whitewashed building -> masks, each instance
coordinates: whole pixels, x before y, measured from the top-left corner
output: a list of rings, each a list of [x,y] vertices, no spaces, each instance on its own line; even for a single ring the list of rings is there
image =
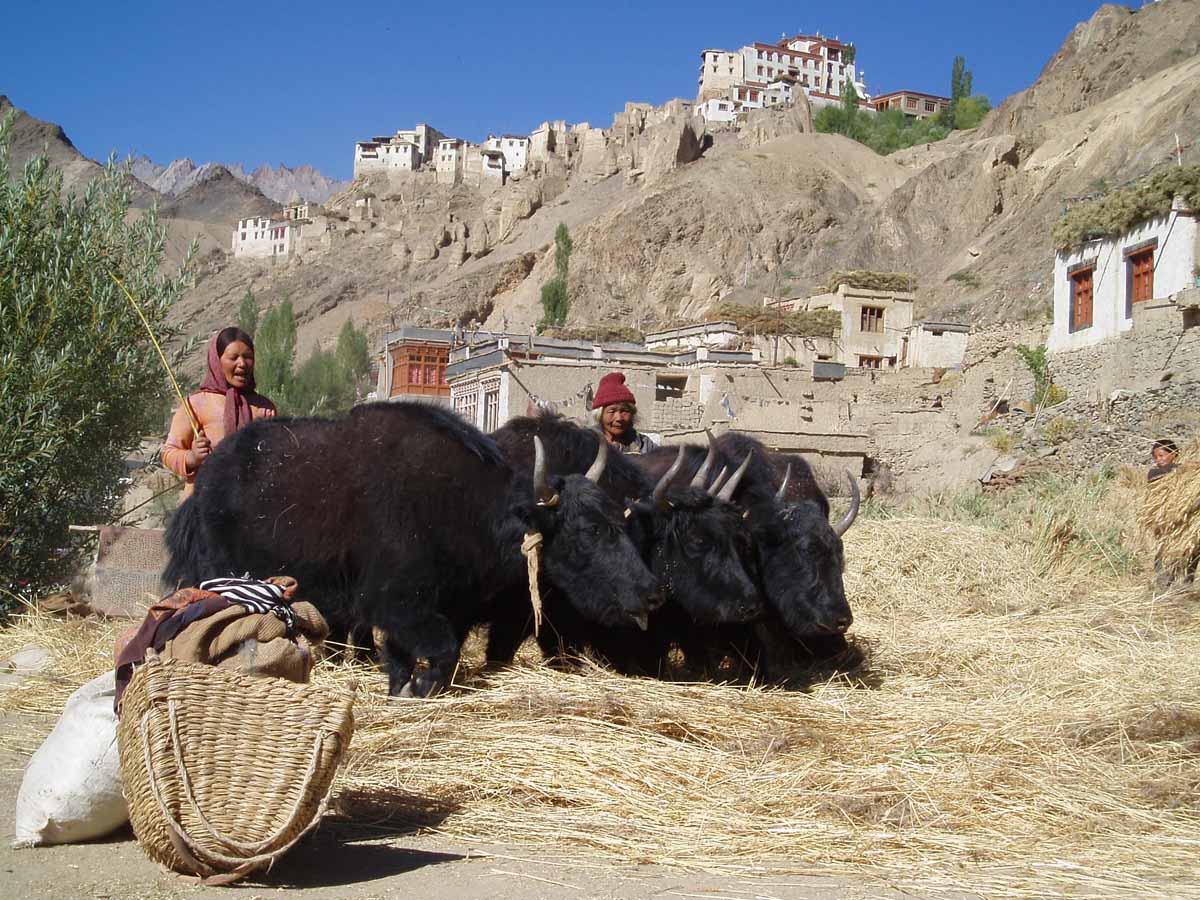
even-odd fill
[[[448,138],[443,138],[438,143],[435,153],[436,180],[439,184],[453,185],[462,183],[465,169],[465,160],[468,144],[460,139]]]
[[[484,144],[485,149],[498,151],[503,154],[505,170],[509,173],[521,172],[525,170],[528,161],[530,145],[530,137],[507,134],[499,136],[490,136]]]
[[[235,258],[288,258],[306,248],[328,246],[333,226],[317,204],[304,201],[286,205],[281,213],[275,216],[257,216],[240,219],[232,232],[231,250]]]
[[[839,333],[834,342],[834,361],[852,367],[875,369],[897,368],[901,366],[913,320],[914,292],[858,288],[842,282],[835,291],[804,298],[764,298],[764,306],[792,311],[830,310],[838,314],[840,321]]]
[[[239,220],[233,231],[231,250],[235,258],[261,258],[288,257],[293,252],[298,234],[297,223],[280,218],[273,218],[269,216],[254,216]]]
[[[696,105],[696,114],[708,122],[733,122],[737,118],[733,100],[718,98],[712,98]]]
[[[967,324],[926,321],[913,324],[906,335],[901,338],[900,363],[901,367],[944,368],[949,369],[961,367],[967,348],[970,330]]]
[[[1102,342],[1134,327],[1135,311],[1143,304],[1150,306],[1196,284],[1198,227],[1195,211],[1188,208],[1182,197],[1176,197],[1169,213],[1149,219],[1119,236],[1093,240],[1071,251],[1056,253],[1054,273],[1054,318],[1046,346],[1051,352],[1077,349]]]
[[[735,321],[715,321],[683,326],[645,334],[644,341],[647,349],[654,350],[705,347],[727,349],[737,349],[741,343],[742,337]]]
[[[799,34],[772,44],[756,42],[734,51],[708,49],[701,51],[698,102],[725,97],[735,102],[735,109],[750,109],[783,104],[784,93],[794,98],[793,90],[802,90],[815,107],[839,102],[846,84],[851,83],[866,106],[870,99],[864,73],[857,69],[853,45],[818,34],[814,35]],[[785,91],[780,84],[792,86]]]
[[[437,130],[425,124],[419,124],[412,130],[399,130],[393,135],[374,137],[370,140],[356,142],[353,173],[355,178],[374,172],[398,171],[403,172],[415,171],[427,162],[432,161],[438,145],[446,136]]]

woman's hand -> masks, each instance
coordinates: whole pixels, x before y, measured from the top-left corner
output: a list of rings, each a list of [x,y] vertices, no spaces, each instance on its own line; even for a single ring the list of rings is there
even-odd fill
[[[192,446],[188,451],[187,460],[189,471],[195,471],[200,465],[212,452],[212,445],[203,432],[201,431],[194,439]]]

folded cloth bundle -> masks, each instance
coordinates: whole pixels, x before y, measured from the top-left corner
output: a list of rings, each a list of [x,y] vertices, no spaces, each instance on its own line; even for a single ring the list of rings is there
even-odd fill
[[[301,683],[307,682],[312,666],[311,645],[323,642],[330,630],[317,609],[305,601],[294,601],[298,583],[290,576],[275,576],[264,582],[250,579],[216,579],[204,582],[200,588],[182,588],[152,606],[142,624],[116,641],[116,707],[132,675],[133,668],[144,660],[147,649],[156,649],[163,657],[228,667],[258,675],[284,678]]]

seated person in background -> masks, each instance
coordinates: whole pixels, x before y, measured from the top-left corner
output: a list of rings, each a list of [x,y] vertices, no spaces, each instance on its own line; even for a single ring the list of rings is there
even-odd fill
[[[200,427],[199,435],[194,434],[188,410],[183,404],[176,411],[160,455],[164,466],[186,480],[182,498],[192,494],[197,469],[225,436],[254,420],[276,415],[273,402],[255,392],[254,369],[254,348],[252,338],[238,327],[230,326],[215,334],[208,347],[206,374],[199,391],[187,399]]]
[[[625,383],[625,376],[621,373],[610,373],[601,378],[593,403],[594,429],[600,432],[612,448],[626,454],[640,454],[649,452],[657,448],[657,444],[647,436],[638,432],[634,427],[637,415],[636,398]]]
[[[1155,590],[1166,591],[1176,586],[1187,587],[1193,584],[1198,563],[1200,563],[1200,553],[1189,559],[1165,559],[1161,545],[1155,557]],[[1147,474],[1147,482],[1151,483],[1169,474],[1178,468],[1178,449],[1176,443],[1169,439],[1159,439],[1154,442],[1151,453],[1155,465],[1150,468]]]
[[[1154,465],[1148,470],[1147,481],[1152,482],[1176,469],[1178,451],[1176,443],[1169,439],[1159,439],[1153,443],[1151,454]]]

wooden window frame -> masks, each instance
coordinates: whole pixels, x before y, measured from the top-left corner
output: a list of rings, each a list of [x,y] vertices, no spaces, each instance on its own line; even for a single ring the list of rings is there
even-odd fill
[[[1156,265],[1156,253],[1159,241],[1155,238],[1126,248],[1123,253],[1125,265],[1125,318],[1132,318],[1134,304],[1151,300],[1154,296],[1154,277]]]
[[[885,330],[885,321],[886,307],[863,305],[860,308],[860,332],[865,333],[882,334]]]
[[[1072,267],[1068,270],[1069,288],[1068,327],[1071,334],[1093,327],[1094,322],[1095,290],[1095,259]],[[1077,294],[1081,281],[1086,275],[1088,290],[1087,315],[1087,322],[1081,322],[1081,302]]]
[[[866,354],[858,354],[858,367],[870,369],[883,369],[883,357]]]

